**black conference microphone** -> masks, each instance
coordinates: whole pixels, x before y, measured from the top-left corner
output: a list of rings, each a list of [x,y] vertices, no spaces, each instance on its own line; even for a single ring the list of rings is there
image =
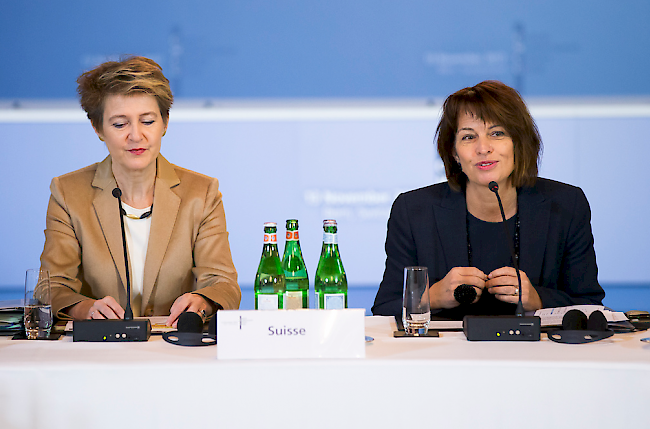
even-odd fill
[[[118,200],[125,265],[127,302],[123,320],[111,319],[96,319],[76,321],[73,322],[73,341],[96,342],[123,342],[146,341],[150,338],[151,332],[151,324],[148,319],[140,320],[133,320],[133,314],[130,302],[131,298],[130,278],[124,221],[122,213],[123,211],[121,199],[122,191],[117,187],[113,189],[112,194]]]
[[[499,206],[503,222],[502,222],[506,236],[507,241],[509,245],[509,249],[511,254],[511,259],[515,268],[518,282],[518,293],[519,297],[517,306],[515,314],[518,316],[523,316],[524,312],[522,300],[522,286],[518,263],[516,255],[514,249],[511,236],[507,226],[506,219],[504,211],[500,197],[498,191],[498,183],[494,181],[491,181],[488,186],[491,191],[495,193]]]
[[[120,215],[120,219],[122,238],[124,256],[125,266],[126,280],[127,300],[124,317],[124,320],[133,320],[133,315],[130,300],[131,295],[130,278],[127,249],[126,238],[123,215],[123,209],[121,199],[122,191],[117,187],[113,189],[112,194],[118,200]]]
[[[488,186],[491,191],[494,192],[497,198],[510,251],[513,264],[517,274],[519,297],[515,316],[506,315],[504,316],[465,316],[463,320],[463,330],[468,340],[473,341],[540,341],[541,321],[539,317],[535,316],[524,316],[522,297],[522,287],[518,263],[514,250],[511,237],[507,227],[505,215],[500,197],[498,193],[498,185],[495,181],[491,181]]]

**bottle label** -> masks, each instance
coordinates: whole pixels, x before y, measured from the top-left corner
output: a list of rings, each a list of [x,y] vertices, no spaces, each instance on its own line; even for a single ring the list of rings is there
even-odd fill
[[[324,309],[342,309],[346,308],[345,305],[345,294],[324,294]]]
[[[299,234],[297,230],[295,231],[287,231],[286,234],[286,240],[289,241],[298,241],[299,239]]]
[[[336,233],[330,233],[324,232],[323,235],[323,243],[326,244],[337,244],[338,242]]]
[[[257,310],[278,310],[278,294],[257,294]]]
[[[286,291],[284,295],[284,309],[298,309],[302,308],[302,304],[303,292],[301,291]]]
[[[277,233],[265,233],[264,236],[264,243],[272,243],[276,244],[277,242]]]

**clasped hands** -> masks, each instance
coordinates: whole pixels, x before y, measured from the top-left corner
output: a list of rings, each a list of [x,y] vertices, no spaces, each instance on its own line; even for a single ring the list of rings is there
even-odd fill
[[[430,291],[430,298],[431,308],[439,309],[456,307],[460,305],[454,297],[454,291],[460,284],[467,284],[475,287],[477,295],[473,303],[477,302],[485,290],[501,301],[516,304],[519,299],[519,290],[517,276],[515,269],[511,267],[503,267],[493,271],[487,275],[477,268],[473,267],[453,267],[444,278],[431,286]],[[536,290],[532,285],[525,272],[519,270],[522,286],[522,302],[525,311],[532,311],[542,308],[541,300]]]
[[[125,312],[118,302],[111,296],[107,296],[96,301],[91,299],[82,301],[70,308],[68,314],[75,319],[79,320],[88,319],[123,319]],[[191,293],[186,293],[177,298],[171,307],[169,316],[166,321],[166,325],[177,329],[177,324],[178,318],[182,312],[187,311],[202,314],[202,311],[209,315],[215,311],[215,306],[212,302],[197,294]]]

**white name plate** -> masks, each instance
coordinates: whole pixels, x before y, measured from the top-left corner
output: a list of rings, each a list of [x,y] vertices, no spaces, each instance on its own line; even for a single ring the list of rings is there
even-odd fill
[[[322,358],[365,358],[365,309],[320,310],[312,309],[299,309],[297,310],[229,310],[219,311],[217,319],[218,359],[267,359]]]

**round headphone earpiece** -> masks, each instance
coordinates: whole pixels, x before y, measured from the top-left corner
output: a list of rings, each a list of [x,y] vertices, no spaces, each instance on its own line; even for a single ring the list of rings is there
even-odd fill
[[[606,331],[608,328],[608,323],[606,318],[604,314],[600,311],[593,311],[589,317],[587,323],[587,329],[593,331]]]
[[[177,327],[178,332],[186,332],[201,333],[203,330],[203,320],[200,315],[194,312],[189,312],[185,311],[180,314],[178,318]]]
[[[567,312],[564,316],[562,322],[562,330],[583,330],[587,328],[588,319],[586,315],[581,311],[576,309],[572,309]]]

